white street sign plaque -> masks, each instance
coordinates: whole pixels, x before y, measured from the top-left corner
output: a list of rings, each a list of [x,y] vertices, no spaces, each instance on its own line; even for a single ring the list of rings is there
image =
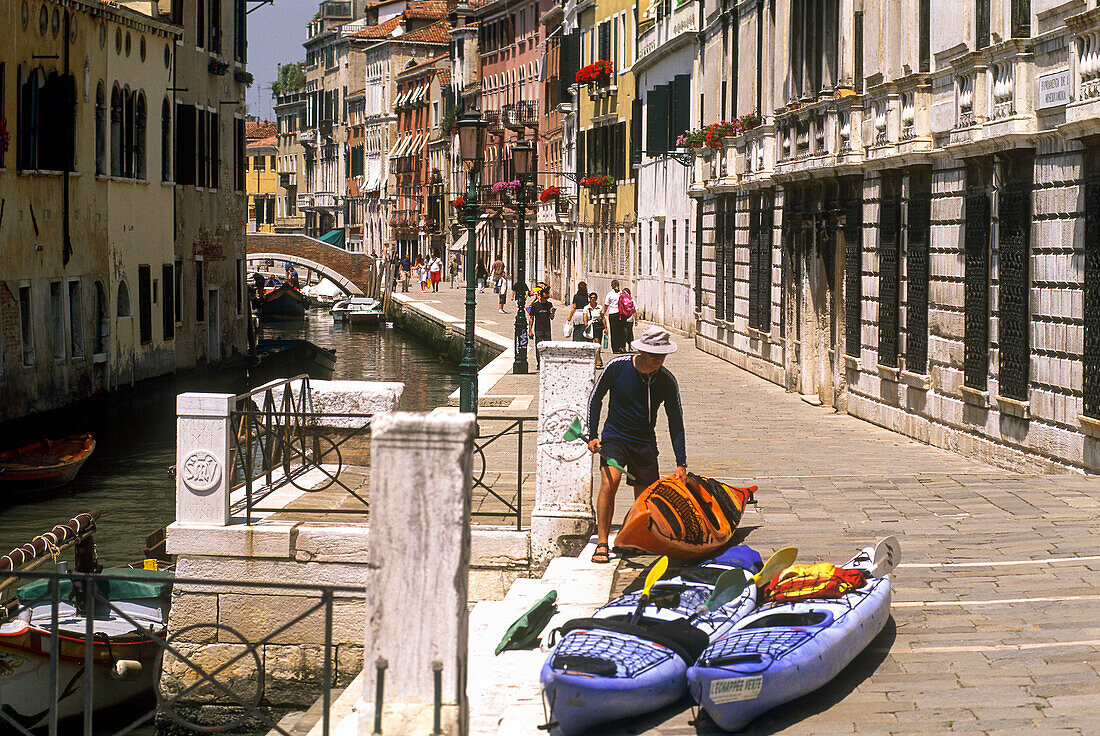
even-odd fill
[[[1037,79],[1037,94],[1036,109],[1042,109],[1066,105],[1070,100],[1070,82],[1068,69],[1041,75]]]

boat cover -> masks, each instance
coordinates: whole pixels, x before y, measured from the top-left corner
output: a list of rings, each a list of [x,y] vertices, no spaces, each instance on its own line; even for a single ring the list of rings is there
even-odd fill
[[[172,584],[173,572],[136,569],[124,571],[127,577],[146,578],[146,580],[98,580],[100,596],[111,601],[135,600],[157,598]],[[18,588],[17,595],[21,605],[28,606],[36,603],[50,600],[50,581],[46,579],[39,579]],[[72,593],[72,580],[64,579],[59,581],[59,601],[67,601]]]

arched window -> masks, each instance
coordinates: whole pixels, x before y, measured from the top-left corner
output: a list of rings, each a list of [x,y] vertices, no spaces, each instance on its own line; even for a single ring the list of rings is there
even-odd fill
[[[117,317],[128,317],[132,316],[131,309],[130,298],[127,286],[125,280],[120,280],[118,288],[117,301]]]
[[[146,180],[146,142],[147,114],[145,96],[143,92],[137,92],[134,108],[134,129],[133,133],[134,145],[134,175],[136,179]]]
[[[96,175],[103,175],[107,173],[106,145],[106,103],[104,85],[101,81],[97,84],[95,114],[95,127]]]
[[[128,87],[122,90],[123,115],[122,122],[122,154],[121,169],[123,177],[130,178],[134,177],[134,94]]]
[[[161,150],[161,167],[162,181],[166,182],[171,181],[171,134],[172,128],[170,103],[166,97],[162,104]]]
[[[122,176],[123,145],[123,111],[122,94],[117,85],[113,86],[111,101],[111,146],[110,155],[112,176]]]
[[[95,286],[95,333],[94,354],[101,354],[106,353],[107,349],[109,330],[109,314],[106,293],[102,282],[96,281]]]

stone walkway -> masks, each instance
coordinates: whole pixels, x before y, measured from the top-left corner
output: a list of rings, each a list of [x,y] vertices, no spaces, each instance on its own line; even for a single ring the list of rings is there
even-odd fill
[[[752,734],[926,734],[963,733],[1062,735],[1100,734],[1100,550],[1093,535],[1100,513],[1100,480],[1092,475],[1016,475],[925,445],[848,416],[804,403],[799,397],[694,348],[689,338],[677,337],[682,348],[666,362],[679,381],[686,413],[688,456],[691,469],[738,485],[758,484],[758,512],[745,516],[740,534],[765,556],[788,543],[800,547],[800,561],[844,561],[856,549],[892,533],[902,541],[904,562],[893,575],[894,605],[888,628],[828,687],[758,720],[746,732]],[[719,733],[704,717],[695,723],[686,701],[650,717],[600,730],[605,735],[649,733],[658,736]],[[498,383],[500,393],[537,393],[534,376],[507,376]],[[484,304],[477,314],[487,328],[509,335],[512,321]],[[436,294],[442,310],[461,315],[461,290]],[[671,470],[672,454],[662,417],[659,433],[663,469]],[[630,507],[629,488],[617,498],[618,519]],[[642,561],[620,561],[621,573],[630,573]]]

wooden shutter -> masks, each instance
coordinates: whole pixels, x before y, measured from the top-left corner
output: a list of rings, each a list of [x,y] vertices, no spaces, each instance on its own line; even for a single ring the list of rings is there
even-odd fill
[[[646,123],[646,152],[652,155],[667,151],[668,137],[668,118],[670,91],[669,86],[661,85],[650,90],[647,96],[646,104],[647,108]]]
[[[598,25],[598,39],[597,60],[611,60],[611,24],[609,20]]]
[[[632,112],[630,122],[630,162],[632,167],[640,165],[642,158],[643,103],[640,97],[636,97],[632,102]]]
[[[575,82],[576,74],[579,68],[580,38],[579,33],[575,31],[562,37],[559,52],[559,78],[561,101],[570,101],[569,89]]]
[[[1084,272],[1083,276],[1084,296],[1083,402],[1083,415],[1100,420],[1100,176],[1093,166],[1093,171],[1085,186]],[[1098,155],[1094,151],[1092,159]]]
[[[669,149],[675,148],[675,143],[678,136],[685,131],[690,128],[690,106],[691,86],[690,75],[676,75],[671,86],[672,92],[667,116],[669,128],[668,135],[668,145]]]

